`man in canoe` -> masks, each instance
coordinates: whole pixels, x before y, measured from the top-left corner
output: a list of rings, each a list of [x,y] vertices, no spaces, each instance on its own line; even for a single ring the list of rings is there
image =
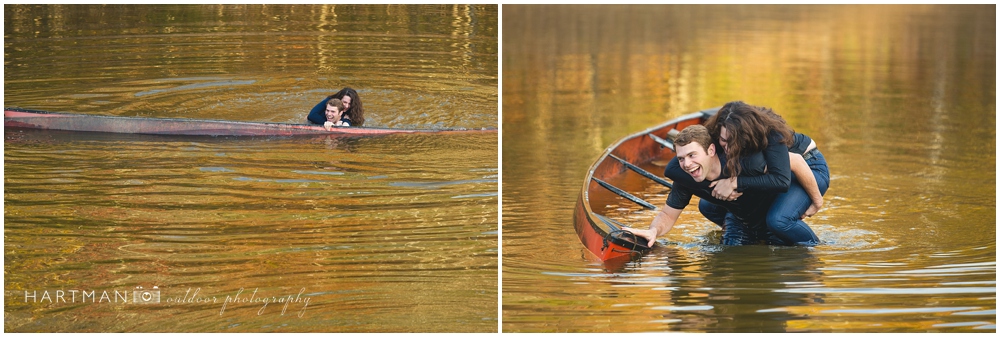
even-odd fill
[[[649,228],[645,230],[625,227],[623,229],[645,238],[651,246],[657,237],[670,231],[684,208],[690,203],[693,194],[728,211],[725,216],[725,231],[722,241],[723,245],[741,245],[754,244],[763,241],[772,243],[766,222],[768,212],[777,195],[774,191],[747,190],[737,198],[720,199],[713,196],[714,182],[721,179],[728,179],[725,168],[727,163],[725,151],[718,151],[707,128],[701,125],[693,125],[682,130],[675,140],[676,157],[667,165],[664,175],[674,180],[674,186],[668,196],[666,204],[652,221]],[[741,161],[742,169],[740,175],[757,176],[766,174],[766,163],[761,153],[744,157]],[[792,161],[792,173],[802,173],[804,162]]]

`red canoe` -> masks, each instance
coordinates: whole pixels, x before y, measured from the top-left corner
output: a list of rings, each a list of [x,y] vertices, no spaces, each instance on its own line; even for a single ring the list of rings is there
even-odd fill
[[[415,130],[361,127],[336,127],[331,131],[325,130],[322,126],[301,124],[244,122],[172,118],[125,117],[59,113],[11,108],[4,108],[4,128],[24,128],[58,130],[139,134],[234,136],[282,136],[305,135],[376,135],[402,133],[444,133],[467,132],[496,132],[496,129],[470,130]]]
[[[607,265],[621,265],[640,256],[649,250],[646,240],[621,230],[622,224],[608,216],[602,214],[608,204],[619,203],[624,198],[650,209],[658,208],[635,196],[638,191],[645,191],[653,184],[663,185],[669,189],[671,183],[662,177],[665,164],[675,156],[671,139],[676,132],[690,125],[701,124],[708,118],[716,113],[719,108],[712,108],[689,114],[643,131],[625,137],[608,147],[588,171],[576,205],[574,216],[574,223],[576,231],[584,245]]]

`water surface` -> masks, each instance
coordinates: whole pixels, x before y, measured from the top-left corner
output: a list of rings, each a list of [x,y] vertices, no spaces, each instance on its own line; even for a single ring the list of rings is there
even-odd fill
[[[4,330],[8,332],[174,332],[496,332],[498,313],[498,133],[361,137],[173,137],[59,132],[7,129],[4,133]],[[360,91],[369,126],[400,128],[495,128],[497,124],[497,6],[15,6],[5,5],[5,106],[93,114],[299,123],[311,107],[339,87],[350,86]],[[136,303],[133,291],[152,292],[155,285],[160,303]]]
[[[996,330],[995,6],[513,6],[504,9],[503,94],[503,265],[502,332],[708,331],[713,332],[992,332]],[[824,208],[808,222],[824,244],[816,247],[721,247],[716,227],[699,214],[694,201],[652,253],[624,266],[605,266],[583,247],[573,229],[573,209],[589,166],[615,140],[667,120],[734,100],[772,107],[796,129],[816,139],[829,164],[833,177]],[[631,226],[646,227],[655,215],[623,199],[601,211]],[[662,206],[668,189],[652,188],[639,196]]]
[[[108,115],[194,118],[301,123],[306,112],[326,96],[346,86],[359,90],[366,112],[366,126],[407,128],[462,127],[470,128],[497,127],[497,6],[308,5],[152,6],[103,5],[83,6],[37,6],[5,5],[5,106]]]

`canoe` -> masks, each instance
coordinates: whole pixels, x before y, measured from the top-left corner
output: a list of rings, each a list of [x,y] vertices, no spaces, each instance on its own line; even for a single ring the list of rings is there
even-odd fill
[[[456,129],[434,130],[375,128],[371,127],[336,127],[331,131],[325,130],[322,126],[303,124],[246,122],[196,119],[129,117],[60,113],[14,108],[4,108],[4,127],[92,132],[165,135],[243,136],[284,136],[307,135],[377,135],[410,133],[496,132],[496,129]]]
[[[574,214],[574,225],[577,233],[585,247],[607,265],[620,265],[637,258],[648,252],[647,241],[621,229],[622,223],[605,214],[609,205],[618,205],[625,199],[652,211],[659,208],[636,196],[642,191],[648,191],[658,185],[669,190],[671,182],[663,177],[664,166],[675,156],[672,139],[679,131],[688,126],[702,123],[718,111],[719,107],[688,114],[640,132],[626,136],[609,146],[589,169],[577,201]]]

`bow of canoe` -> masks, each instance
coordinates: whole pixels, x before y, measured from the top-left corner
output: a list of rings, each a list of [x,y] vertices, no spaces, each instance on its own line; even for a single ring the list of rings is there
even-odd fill
[[[585,247],[607,265],[621,265],[648,252],[647,241],[621,229],[622,224],[605,214],[608,205],[619,203],[623,198],[636,203],[648,209],[656,209],[656,206],[648,203],[635,196],[639,191],[645,191],[652,184],[660,184],[670,188],[670,182],[662,178],[663,165],[674,157],[673,145],[671,139],[673,134],[690,125],[701,124],[719,109],[713,108],[685,115],[637,133],[629,135],[617,141],[607,148],[589,169],[577,201],[574,214],[574,225],[577,233]]]

